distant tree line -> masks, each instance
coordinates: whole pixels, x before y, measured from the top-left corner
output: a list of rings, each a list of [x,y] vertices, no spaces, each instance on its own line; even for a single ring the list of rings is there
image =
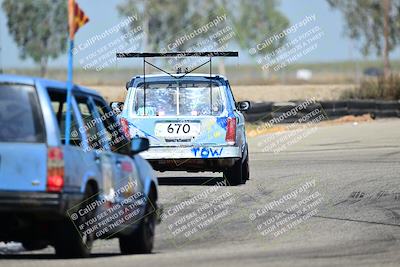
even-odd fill
[[[226,15],[237,35],[232,41],[239,47],[246,50],[263,41],[266,37],[280,32],[289,27],[289,20],[279,9],[280,2],[276,0],[205,0],[201,1],[193,0],[126,0],[117,7],[119,14],[123,17],[139,14],[141,26],[145,33],[140,46],[142,51],[158,51],[177,37],[179,33],[191,31],[197,29],[217,16]],[[68,27],[67,18],[67,0],[4,0],[2,6],[7,18],[7,24],[9,32],[18,46],[21,59],[30,58],[40,66],[41,75],[45,76],[49,60],[54,59],[66,52]],[[400,0],[327,0],[330,6],[341,11],[346,21],[346,34],[351,38],[359,41],[361,45],[360,49],[366,55],[374,51],[383,56],[386,77],[390,72],[389,53],[397,46],[400,39]],[[205,36],[199,35],[179,45],[176,49],[184,50],[189,48],[201,40]],[[286,36],[277,43],[266,48],[262,53],[268,53],[286,42]],[[138,26],[131,24],[125,31]]]
[[[134,14],[140,14],[142,26],[145,33],[141,46],[142,51],[157,51],[167,43],[175,38],[177,33],[197,28],[211,20],[213,16],[225,14],[230,18],[234,25],[231,25],[238,31],[237,45],[242,48],[246,48],[257,43],[270,34],[281,31],[289,25],[288,19],[277,9],[279,2],[275,0],[239,0],[235,1],[219,0],[206,0],[202,1],[188,0],[127,0],[118,6],[118,11],[121,16],[130,16]],[[22,59],[30,58],[40,66],[40,71],[42,76],[46,75],[47,66],[50,59],[54,59],[66,52],[67,44],[67,0],[4,0],[2,6],[7,18],[7,25],[10,33],[17,45]],[[205,36],[200,36],[182,44],[179,49],[187,48]]]
[[[373,50],[378,55],[382,55],[384,66],[384,77],[387,78],[391,75],[391,70],[389,56],[390,51],[394,50],[400,41],[400,0],[327,0],[331,7],[340,10],[345,18],[346,24],[345,32],[347,36],[359,42],[361,52],[365,55],[369,55]]]

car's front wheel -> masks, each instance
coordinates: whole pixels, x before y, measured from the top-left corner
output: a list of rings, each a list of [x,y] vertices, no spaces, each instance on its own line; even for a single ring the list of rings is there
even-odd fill
[[[156,201],[155,192],[151,190],[146,206],[145,214],[136,230],[130,234],[125,236],[120,236],[119,241],[120,249],[122,254],[147,254],[151,253],[153,248],[154,242],[155,229],[156,221],[156,212],[157,208]]]

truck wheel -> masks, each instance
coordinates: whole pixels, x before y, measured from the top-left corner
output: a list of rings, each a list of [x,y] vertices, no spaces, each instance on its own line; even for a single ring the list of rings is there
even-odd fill
[[[56,239],[54,245],[57,257],[64,258],[84,258],[89,257],[93,245],[94,239],[94,234],[84,235],[82,237],[71,220],[72,219],[68,218],[59,224]],[[92,211],[86,215],[81,217],[76,221],[76,225],[80,225],[89,219],[93,217],[92,215],[96,211]],[[85,200],[94,195],[94,190],[90,186],[87,187],[85,192],[84,199]],[[82,208],[86,205],[82,204]]]
[[[120,250],[122,254],[147,254],[151,253],[153,248],[154,242],[155,229],[156,221],[156,213],[157,207],[155,197],[155,192],[152,190],[149,195],[148,202],[146,205],[145,213],[145,217],[142,218],[140,224],[136,230],[130,234],[125,236],[121,236],[119,239]]]
[[[229,185],[234,186],[238,185],[242,183],[242,163],[240,158],[239,160],[237,160],[233,166],[223,172],[224,178],[228,181]]]

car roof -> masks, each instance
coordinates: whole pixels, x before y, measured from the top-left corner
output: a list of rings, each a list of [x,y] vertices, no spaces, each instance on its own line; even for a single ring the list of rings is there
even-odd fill
[[[181,80],[186,80],[205,81],[209,81],[210,77],[213,79],[223,81],[227,81],[225,77],[221,75],[213,74],[212,75],[208,74],[191,73],[187,74],[183,73],[176,74],[176,73],[170,75],[168,74],[160,73],[162,74],[150,74],[145,76],[146,80],[147,81],[151,82],[160,81],[158,82],[165,81],[163,82],[176,81],[178,77]],[[139,83],[144,81],[144,75],[138,75],[131,78],[129,86],[131,86],[129,87],[135,86]]]
[[[38,77],[8,74],[0,74],[0,83],[13,83],[31,85],[33,86],[38,83],[46,87],[53,87],[58,89],[59,90],[67,90],[67,84],[68,83],[59,81],[48,79]],[[84,93],[93,95],[100,96],[100,94],[93,90],[85,87],[74,84],[74,90],[76,90]]]
[[[159,78],[168,78],[172,79],[175,77],[179,77],[184,76],[184,78],[210,78],[208,77],[216,78],[220,78],[226,80],[226,78],[222,75],[215,74],[209,75],[211,74],[191,73],[187,74],[183,73],[171,73],[170,75],[165,73],[160,73],[158,74],[147,74],[145,75],[146,79]],[[138,75],[131,78],[134,79],[138,79],[136,78],[143,79],[144,77],[144,75]]]

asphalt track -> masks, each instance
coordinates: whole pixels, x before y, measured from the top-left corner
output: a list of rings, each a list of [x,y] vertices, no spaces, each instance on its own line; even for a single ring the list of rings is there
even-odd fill
[[[249,139],[250,149],[251,179],[247,184],[236,187],[222,187],[217,185],[224,180],[212,174],[161,173],[160,197],[166,214],[163,222],[158,226],[154,253],[150,255],[120,256],[117,240],[97,241],[91,258],[69,260],[55,259],[52,247],[39,251],[0,255],[1,266],[175,266],[329,266],[400,266],[400,120],[391,119],[358,124],[347,124],[317,128],[293,144],[275,153],[262,151],[267,137],[261,136]]]

